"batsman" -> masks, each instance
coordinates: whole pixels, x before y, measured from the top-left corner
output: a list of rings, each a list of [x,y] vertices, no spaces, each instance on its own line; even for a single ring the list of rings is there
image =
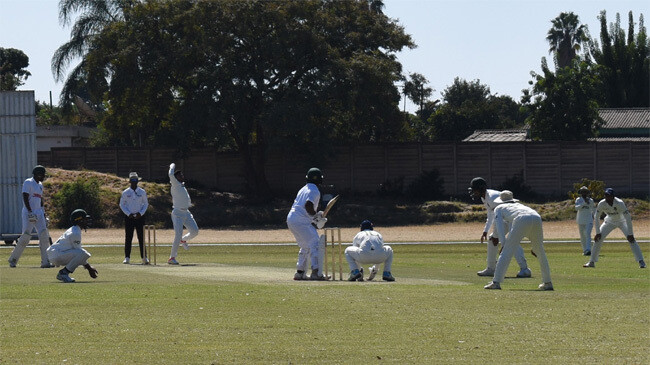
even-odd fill
[[[294,276],[294,280],[326,280],[330,279],[323,274],[324,248],[318,235],[317,228],[322,228],[327,220],[324,216],[323,211],[316,211],[319,203],[321,194],[319,188],[323,181],[323,175],[320,169],[316,168],[312,168],[308,170],[306,177],[306,185],[300,189],[287,216],[287,225],[294,236],[300,249],[296,266],[297,271]],[[311,275],[308,277],[306,273],[308,259],[310,260],[311,266]]]

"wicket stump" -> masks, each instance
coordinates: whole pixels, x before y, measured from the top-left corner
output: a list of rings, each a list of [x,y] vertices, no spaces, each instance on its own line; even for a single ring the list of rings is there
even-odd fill
[[[157,266],[156,237],[156,229],[154,225],[144,225],[145,235],[146,244],[148,253],[150,255],[152,254],[151,247],[153,241],[153,243],[153,254],[151,258],[153,259],[153,264]],[[152,239],[152,232],[153,234],[153,240]]]
[[[343,281],[342,256],[342,248],[341,231],[339,227],[334,227],[332,228],[324,228],[325,240],[324,261],[325,270],[324,273],[327,278],[328,274],[328,269],[329,263],[327,251],[328,242],[331,242],[332,274],[332,280],[336,280],[336,256],[335,247],[338,243],[338,258],[339,280]],[[335,231],[338,234],[335,237]]]

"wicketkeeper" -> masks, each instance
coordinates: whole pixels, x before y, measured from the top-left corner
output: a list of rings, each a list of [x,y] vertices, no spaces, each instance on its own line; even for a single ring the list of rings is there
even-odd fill
[[[368,220],[364,220],[360,226],[360,232],[355,235],[351,246],[345,249],[345,256],[351,271],[348,281],[363,281],[363,272],[362,265],[371,264],[368,280],[373,280],[378,270],[377,266],[383,263],[383,270],[382,279],[386,281],[395,281],[395,278],[391,275],[391,270],[393,258],[393,251],[391,247],[384,244],[382,235],[374,229],[372,222]]]
[[[72,225],[54,244],[47,249],[48,256],[51,262],[59,266],[65,266],[57,273],[56,279],[66,283],[71,283],[76,281],[68,275],[73,273],[77,267],[81,265],[88,270],[89,274],[93,279],[97,278],[98,274],[97,270],[86,262],[92,255],[81,247],[81,229],[86,230],[91,223],[89,215],[82,209],[77,209],[71,213],[70,218]]]

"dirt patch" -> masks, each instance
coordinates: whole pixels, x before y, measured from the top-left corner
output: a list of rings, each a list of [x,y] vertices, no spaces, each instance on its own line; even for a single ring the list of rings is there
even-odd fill
[[[375,227],[382,234],[386,242],[456,241],[479,241],[484,225],[478,222],[462,223],[457,222],[432,225],[425,225],[394,227]],[[201,229],[198,236],[190,243],[292,243],[296,241],[288,229]],[[544,238],[550,240],[569,239],[578,241],[579,235],[575,221],[557,221],[553,222],[544,222]],[[124,229],[91,229],[83,234],[83,244],[118,244],[124,242]],[[650,238],[650,219],[633,220],[635,235],[637,239]],[[162,244],[169,244],[173,241],[174,231],[170,229],[157,229],[157,243]],[[342,228],[342,237],[345,242],[350,242],[359,229],[355,228]],[[625,239],[620,230],[614,230],[608,238],[615,239]],[[63,233],[63,229],[52,229],[51,234],[54,240]]]

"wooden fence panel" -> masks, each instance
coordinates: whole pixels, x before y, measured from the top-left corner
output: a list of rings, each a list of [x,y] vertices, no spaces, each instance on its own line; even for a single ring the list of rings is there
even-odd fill
[[[445,194],[460,195],[465,193],[471,179],[477,176],[485,176],[490,187],[497,187],[516,174],[523,173],[524,180],[535,192],[546,195],[564,196],[574,183],[584,178],[601,180],[622,193],[648,194],[650,183],[650,146],[643,142],[568,142],[456,143],[447,142],[426,144],[370,145],[336,148],[334,157],[321,166],[325,176],[325,184],[334,184],[337,191],[377,192],[384,183],[403,179],[405,187],[422,173],[436,168],[444,180]],[[247,190],[242,159],[237,153],[218,153],[213,149],[194,150],[186,159],[180,158],[174,149],[140,148],[54,148],[48,153],[38,153],[39,162],[48,166],[70,169],[84,168],[116,174],[126,178],[130,171],[137,171],[144,179],[161,182],[168,181],[167,174],[170,162],[176,162],[178,168],[184,170],[188,179],[197,181],[205,187],[225,191],[242,192]],[[303,185],[306,171],[309,167],[306,156],[277,152],[269,154],[265,171],[272,190],[281,194],[293,194]]]

